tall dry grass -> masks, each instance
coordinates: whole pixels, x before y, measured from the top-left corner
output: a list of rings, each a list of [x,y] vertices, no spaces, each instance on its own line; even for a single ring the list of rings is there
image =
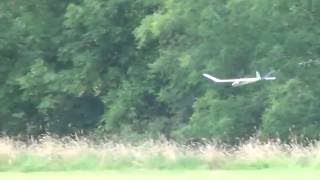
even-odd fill
[[[54,171],[77,170],[96,170],[119,169],[129,168],[156,169],[251,169],[274,168],[320,168],[320,142],[307,146],[302,146],[297,143],[287,144],[283,144],[278,141],[263,142],[253,139],[236,147],[230,148],[212,143],[203,144],[197,147],[179,144],[171,141],[163,140],[154,141],[150,140],[134,144],[109,141],[94,142],[85,138],[64,138],[58,139],[47,136],[36,141],[31,140],[27,143],[10,139],[5,137],[0,139],[0,171]]]

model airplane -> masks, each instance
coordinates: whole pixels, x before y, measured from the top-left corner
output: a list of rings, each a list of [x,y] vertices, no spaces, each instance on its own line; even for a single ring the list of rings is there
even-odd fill
[[[253,83],[258,81],[265,80],[274,80],[277,78],[275,77],[269,77],[269,75],[273,72],[271,72],[266,75],[262,77],[261,77],[259,72],[256,72],[256,77],[252,78],[248,78],[230,79],[219,79],[212,76],[208,74],[203,74],[203,76],[217,83],[233,83],[231,84],[233,87],[240,86]]]

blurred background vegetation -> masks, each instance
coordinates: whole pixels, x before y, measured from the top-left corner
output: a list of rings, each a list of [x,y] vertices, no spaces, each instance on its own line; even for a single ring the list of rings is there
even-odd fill
[[[147,137],[155,138],[161,135],[171,139],[180,140],[195,138],[211,138],[228,143],[235,143],[253,136],[263,139],[280,138],[285,141],[293,136],[299,139],[320,139],[320,40],[320,0],[199,0],[195,2],[186,0],[0,0],[0,130],[3,135],[14,136],[37,136],[45,134],[56,134],[62,136],[77,133],[99,136],[115,136],[137,138]],[[230,78],[255,75],[256,69],[263,74],[268,73],[271,69],[275,70],[276,81],[258,83],[237,88],[213,84],[201,76],[202,73],[209,73],[222,78]]]

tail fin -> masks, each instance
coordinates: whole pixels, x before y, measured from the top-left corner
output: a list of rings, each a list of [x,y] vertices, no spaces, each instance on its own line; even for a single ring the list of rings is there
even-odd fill
[[[256,72],[256,78],[262,79],[261,78],[260,74],[257,70]]]
[[[221,80],[212,76],[208,74],[203,74],[203,76],[215,82],[221,82]]]

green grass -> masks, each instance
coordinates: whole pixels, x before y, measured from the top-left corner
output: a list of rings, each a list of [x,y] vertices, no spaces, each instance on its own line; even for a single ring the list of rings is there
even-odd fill
[[[227,158],[219,161],[213,161],[202,159],[198,157],[193,157],[183,156],[172,159],[162,156],[147,157],[145,160],[137,159],[133,157],[107,158],[103,158],[96,154],[85,154],[85,153],[71,159],[60,157],[43,157],[32,154],[25,154],[19,155],[15,158],[0,163],[0,172],[10,171],[27,172],[56,171],[94,171],[117,170],[139,170],[143,169],[148,170],[248,170],[271,169],[316,169],[320,170],[320,166],[316,163],[318,160],[300,161],[293,159],[286,158],[278,159],[267,159],[269,158],[262,159],[248,160]]]
[[[12,171],[15,172],[38,172],[61,171],[90,171],[123,170],[211,170],[246,170],[279,169],[285,170],[298,169],[320,170],[320,142],[307,147],[296,144],[287,145],[273,142],[270,143],[250,142],[243,144],[234,149],[229,149],[213,144],[208,144],[198,149],[194,149],[174,142],[163,141],[157,142],[151,140],[132,145],[128,143],[101,142],[97,144],[87,140],[69,140],[53,139],[48,137],[42,141],[29,144],[13,141],[9,139],[0,139],[0,172]]]
[[[255,179],[264,180],[282,180],[286,179],[295,180],[315,180],[319,179],[320,175],[320,171],[308,170],[286,170],[282,171],[276,170],[252,170],[224,171],[220,170],[216,171],[206,171],[202,170],[194,171],[143,171],[126,171],[84,172],[52,172],[30,173],[18,173],[14,172],[4,173],[0,173],[0,180],[44,180],[42,179],[50,180],[62,179],[75,180],[85,180],[89,179],[102,180],[108,179],[109,180],[128,180],[126,179],[135,180],[149,179],[158,180],[192,180],[196,179],[207,180],[221,179],[226,180],[257,180]]]
[[[64,157],[52,155],[50,156],[42,156],[34,154],[27,154],[19,154],[13,158],[3,159],[0,163],[0,172],[12,171],[23,172],[59,171],[95,171],[118,170],[196,170],[250,170],[273,169],[280,169],[284,170],[289,169],[309,169],[320,170],[319,159],[303,158],[298,158],[290,156],[286,157],[270,157],[255,159],[242,159],[236,156],[228,157],[224,157],[224,159],[206,159],[196,156],[189,156],[187,155],[175,157],[175,159],[171,159],[162,155],[147,156],[142,159],[130,155],[118,157],[104,157],[99,154],[92,154],[82,153],[74,157]]]

